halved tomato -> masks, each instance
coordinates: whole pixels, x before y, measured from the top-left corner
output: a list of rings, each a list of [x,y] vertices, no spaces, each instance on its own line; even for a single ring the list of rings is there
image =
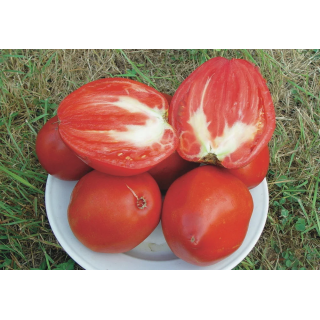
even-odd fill
[[[164,97],[165,97],[168,102],[169,106],[172,100],[172,96],[165,93],[162,93]]]
[[[187,172],[199,166],[199,163],[187,161],[180,156],[175,150],[170,156],[153,167],[148,171],[156,181],[158,184],[161,191],[166,191],[175,180]],[[169,104],[169,106],[173,97],[165,93],[162,93],[165,97]]]
[[[63,140],[82,160],[95,169],[108,174],[124,176],[138,174],[146,171],[169,156],[177,148],[178,140],[174,130],[166,121],[169,106],[165,97],[158,91],[146,85],[132,80],[115,78],[107,78],[91,82],[79,88],[64,99],[58,107],[59,131]]]
[[[271,96],[266,83],[256,66],[245,60],[237,59],[229,60],[225,58],[220,57],[209,60],[194,71],[180,86],[174,95],[170,105],[169,118],[169,123],[175,128],[180,139],[179,145],[177,150],[182,157],[190,161],[217,164],[227,168],[237,168],[242,167],[251,162],[254,158],[267,144],[271,138],[275,128],[275,112]]]

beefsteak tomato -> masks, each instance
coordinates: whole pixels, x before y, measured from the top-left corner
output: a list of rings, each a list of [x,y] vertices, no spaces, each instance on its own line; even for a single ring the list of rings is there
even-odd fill
[[[165,159],[177,148],[178,139],[173,128],[166,121],[169,105],[163,94],[148,86],[133,80],[113,78],[107,78],[91,82],[79,88],[66,97],[60,104],[57,112],[59,120],[59,131],[63,140],[82,160],[95,169],[109,174],[123,176],[132,175],[147,171],[153,166]]]
[[[245,238],[253,209],[253,199],[248,189],[240,180],[218,167],[207,165],[192,170],[176,180],[170,187],[165,197],[161,217],[163,233],[168,244],[175,255],[189,263],[201,266],[209,265],[229,255],[238,249]]]
[[[159,223],[160,219],[162,201],[160,191],[158,186],[154,179],[148,173],[144,173],[129,177],[118,177],[102,173],[94,170],[79,180],[72,193],[70,203],[68,209],[68,219],[71,230],[79,241],[90,249],[97,252],[112,253],[119,253],[129,251],[142,242],[145,238],[149,236]]]
[[[58,130],[58,117],[56,116],[47,121],[43,127],[40,130],[37,136],[36,143],[36,152],[39,161],[43,168],[50,174],[62,180],[78,180],[93,169],[76,156],[76,155],[62,140]]]
[[[266,176],[268,171],[269,165],[269,150],[267,145],[250,163],[245,166],[241,168],[233,169],[224,169],[226,170],[239,179],[250,189],[254,188],[260,184]]]
[[[180,139],[178,150],[179,154],[186,160],[221,165],[227,168],[240,168],[251,162],[256,155],[260,153],[270,140],[275,128],[275,112],[271,96],[266,83],[256,66],[245,60],[239,59],[230,60],[220,57],[209,60],[203,64],[182,82],[173,97],[169,112],[169,123],[175,128]]]

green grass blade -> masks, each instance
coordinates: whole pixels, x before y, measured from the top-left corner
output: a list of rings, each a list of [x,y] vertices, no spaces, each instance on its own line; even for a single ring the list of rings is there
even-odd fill
[[[140,71],[140,70],[133,61],[131,61],[123,51],[124,50],[119,49],[119,51],[125,58],[130,64],[135,71],[144,79],[155,88],[157,89],[157,87],[155,83],[151,81],[151,79],[145,75],[145,74]]]
[[[258,64],[254,58],[252,56],[247,49],[242,49],[241,51],[243,52],[245,56],[249,58],[249,60],[255,64],[255,65],[259,65]]]
[[[44,72],[46,68],[50,65],[53,59],[56,55],[56,52],[54,52],[50,57],[44,66],[43,66],[41,71]]]
[[[14,173],[13,173],[4,167],[5,166],[0,165],[0,170],[1,170],[11,177],[15,180],[25,185],[26,186],[31,188],[37,191],[42,194],[44,194],[44,192],[43,191],[38,189],[31,184],[26,180],[22,178]]]
[[[316,202],[318,198],[317,196],[318,192],[318,188],[319,182],[320,174],[319,172],[317,180],[316,178],[316,181],[314,193],[312,204],[312,208],[316,219],[317,225],[317,230],[320,237],[320,223],[316,207]]]
[[[15,146],[19,153],[22,157],[24,160],[25,162],[25,157],[23,153],[17,143],[12,134],[10,129],[10,125],[8,125],[5,121],[4,123],[7,129],[8,134],[10,137]]]
[[[318,100],[320,100],[320,98],[318,97],[317,97],[310,92],[298,85],[292,81],[291,80],[287,80],[289,84],[290,83],[291,84],[306,94]]]
[[[47,116],[48,114],[46,111],[48,110],[45,110],[45,113],[35,118],[28,122],[29,124],[30,122],[30,124],[39,120]],[[46,122],[45,120],[44,123]]]

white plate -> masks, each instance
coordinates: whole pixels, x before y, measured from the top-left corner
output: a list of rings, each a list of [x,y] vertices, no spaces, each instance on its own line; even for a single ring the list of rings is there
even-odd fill
[[[70,196],[76,182],[63,181],[49,175],[47,180],[45,198],[47,215],[52,229],[57,239],[66,252],[71,256],[73,260],[86,269],[97,270],[117,269],[124,270],[133,270],[137,269],[144,270],[161,269],[176,270],[207,269],[216,270],[220,269],[229,270],[238,265],[249,253],[253,248],[258,240],[263,230],[266,220],[268,211],[269,199],[268,189],[266,179],[259,185],[250,191],[252,195],[254,203],[254,210],[250,222],[247,234],[243,243],[234,253],[229,256],[210,266],[204,267],[200,267],[189,264],[178,258],[171,251],[166,242],[162,233],[161,223],[144,242],[132,250],[126,253],[117,254],[97,253],[90,250],[80,243],[73,234],[69,226],[67,218],[67,209],[69,204]]]

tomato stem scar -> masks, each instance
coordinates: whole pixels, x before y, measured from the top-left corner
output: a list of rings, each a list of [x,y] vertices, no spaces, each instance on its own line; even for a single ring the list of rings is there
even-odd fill
[[[133,195],[137,200],[137,205],[138,209],[143,209],[147,207],[147,203],[145,199],[142,197],[139,198],[133,190],[126,184],[127,188],[131,191]]]
[[[164,116],[162,116],[165,121],[168,122],[168,110],[166,110],[163,115]]]
[[[199,161],[207,164],[220,165],[220,162],[217,157],[214,153],[208,153],[206,156],[202,157]]]

